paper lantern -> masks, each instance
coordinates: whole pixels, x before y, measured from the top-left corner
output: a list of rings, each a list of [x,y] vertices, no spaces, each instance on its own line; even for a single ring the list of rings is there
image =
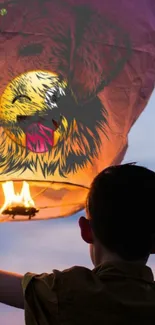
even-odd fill
[[[123,0],[95,1],[67,1],[14,0],[0,2],[0,104],[0,220],[30,220],[53,218],[68,216],[82,209],[92,180],[101,170],[110,165],[120,163],[124,156],[128,143],[127,137],[131,127],[145,107],[154,88],[155,78],[155,9],[154,0],[132,1]]]

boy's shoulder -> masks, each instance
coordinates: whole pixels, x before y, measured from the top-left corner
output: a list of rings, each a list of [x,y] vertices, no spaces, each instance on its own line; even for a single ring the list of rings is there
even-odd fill
[[[39,275],[30,273],[26,273],[22,281],[24,296],[26,300],[32,291],[34,296],[39,297],[39,299],[49,300],[57,301],[58,297],[67,300],[71,297],[75,299],[80,299],[81,293],[85,292],[86,296],[88,293],[96,291],[96,286],[100,287],[100,282],[99,280],[93,271],[85,267],[79,266],[73,266],[73,267],[66,269],[62,271],[58,270],[53,270],[51,274],[45,273]]]
[[[101,285],[99,276],[92,270],[88,268],[80,266],[73,266],[73,267],[63,270],[64,271],[53,270],[53,276],[58,290],[65,291],[81,291],[81,289],[87,291],[88,288],[90,290],[88,291],[94,290],[96,286]]]
[[[33,273],[26,273],[23,279],[23,286],[25,290],[29,284],[33,282],[33,284],[38,285],[36,284],[41,283],[47,286],[52,287],[58,287],[60,286],[64,288],[69,285],[70,289],[73,286],[79,288],[82,282],[83,284],[89,281],[89,283],[94,280],[95,275],[93,271],[85,267],[81,266],[73,266],[73,267],[60,271],[61,270],[54,269],[52,273],[43,273],[38,275]]]
[[[91,275],[93,272],[92,270],[86,267],[82,266],[72,266],[72,267],[65,269],[61,271],[59,271],[55,269],[54,268],[53,273],[57,273],[62,275],[61,276],[65,277],[69,276],[73,276],[73,277],[77,275],[78,274],[83,275],[81,276],[85,276],[89,274]]]
[[[81,266],[73,266],[73,267],[63,270],[64,271],[53,270],[53,273],[54,277],[61,279],[63,281],[76,281],[77,284],[83,280],[89,280],[94,277],[94,275],[93,271],[88,268]]]

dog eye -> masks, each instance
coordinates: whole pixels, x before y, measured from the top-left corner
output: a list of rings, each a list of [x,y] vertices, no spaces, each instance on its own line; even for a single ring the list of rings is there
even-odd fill
[[[56,107],[57,105],[57,103],[60,97],[64,95],[65,95],[65,93],[63,89],[59,87],[53,87],[51,88],[46,92],[45,101],[48,106],[52,107]]]
[[[29,100],[30,102],[31,100],[32,99],[28,96],[24,95],[19,95],[15,96],[16,97],[12,100],[12,104],[13,104],[18,100],[22,98],[25,98]]]
[[[28,56],[32,56],[39,55],[43,52],[43,48],[44,49],[42,44],[38,43],[34,44],[36,43],[31,43],[19,49],[19,56],[27,57]]]

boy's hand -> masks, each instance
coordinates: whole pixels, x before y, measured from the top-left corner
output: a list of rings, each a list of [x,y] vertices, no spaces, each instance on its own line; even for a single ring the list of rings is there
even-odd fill
[[[22,282],[23,276],[21,275],[10,273],[11,272],[0,271],[0,303],[6,304],[17,308],[24,309],[24,300],[22,286]]]

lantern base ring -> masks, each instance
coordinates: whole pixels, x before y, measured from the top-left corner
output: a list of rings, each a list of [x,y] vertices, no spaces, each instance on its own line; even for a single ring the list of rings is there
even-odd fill
[[[12,216],[13,220],[15,217],[15,216],[19,215],[24,216],[29,216],[29,220],[30,219],[33,217],[35,217],[36,213],[40,210],[34,207],[28,207],[20,206],[16,206],[14,207],[9,207],[2,212],[2,215],[8,215]]]

